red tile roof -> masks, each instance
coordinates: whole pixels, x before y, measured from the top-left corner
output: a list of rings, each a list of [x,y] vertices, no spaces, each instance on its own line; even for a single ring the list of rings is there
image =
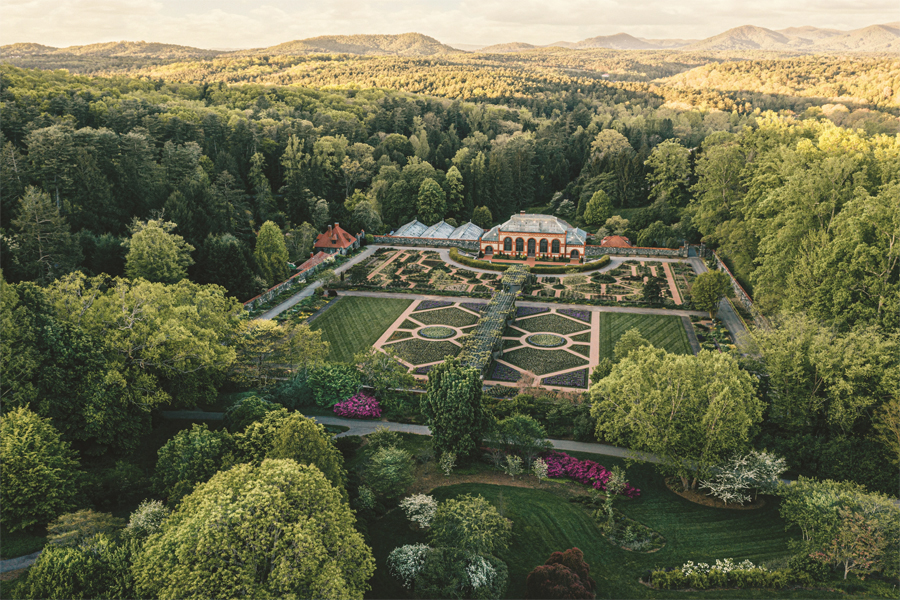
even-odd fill
[[[336,222],[333,227],[329,226],[327,231],[318,236],[313,248],[336,248],[345,249],[351,246],[356,240],[356,238],[341,228]]]
[[[602,239],[600,246],[605,247],[628,248],[633,247],[628,238],[623,236],[613,235],[615,236],[608,236]]]
[[[314,256],[309,259],[297,267],[297,272],[300,273],[304,272],[320,264],[327,258],[331,255],[322,251],[320,251]]]

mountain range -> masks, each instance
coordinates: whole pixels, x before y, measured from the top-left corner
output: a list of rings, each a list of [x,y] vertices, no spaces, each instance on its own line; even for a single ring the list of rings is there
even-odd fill
[[[775,30],[749,25],[734,28],[703,40],[640,38],[624,33],[588,38],[575,43],[562,41],[544,46],[538,46],[522,42],[513,42],[482,47],[475,52],[483,54],[521,52],[543,47],[559,47],[569,49],[674,50],[709,52],[726,51],[784,51],[798,53],[830,53],[851,52],[900,53],[900,21],[847,31],[806,26]],[[26,59],[52,59],[68,57],[73,59],[112,58],[124,60],[151,59],[170,61],[214,58],[218,56],[287,55],[330,53],[364,55],[427,56],[464,52],[418,32],[396,35],[330,35],[292,41],[269,47],[234,51],[210,50],[170,44],[122,41],[58,48],[32,43],[19,43],[0,47],[0,59],[15,63]]]

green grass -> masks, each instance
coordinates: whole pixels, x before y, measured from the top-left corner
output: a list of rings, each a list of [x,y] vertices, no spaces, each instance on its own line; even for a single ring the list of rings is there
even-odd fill
[[[607,357],[612,358],[614,346],[622,335],[631,328],[637,328],[644,337],[655,347],[662,348],[671,353],[684,354],[690,354],[691,350],[687,335],[681,318],[677,316],[600,312],[600,359]]]
[[[663,550],[648,554],[629,552],[612,545],[602,536],[585,508],[543,490],[482,484],[462,484],[437,488],[430,493],[439,501],[464,494],[482,495],[513,521],[513,536],[509,550],[499,553],[510,569],[506,598],[524,598],[526,575],[535,567],[544,563],[552,552],[577,547],[583,551],[597,585],[597,598],[846,598],[846,594],[814,590],[735,590],[706,592],[656,591],[641,585],[638,580],[646,571],[658,567],[679,566],[688,560],[712,562],[717,558],[749,559],[758,564],[785,557],[788,553],[786,532],[774,498],[761,509],[745,511],[716,509],[699,505],[683,499],[666,488],[661,477],[648,465],[636,465],[627,469],[628,479],[643,491],[640,498],[619,503],[624,514],[660,532],[668,540]],[[373,598],[407,598],[411,596],[388,575],[385,563],[388,553],[397,546],[412,543],[428,543],[425,533],[411,531],[401,512],[397,509],[368,527],[377,563],[376,574],[372,581],[373,589],[367,596]],[[573,453],[582,458],[591,458],[606,466],[625,466],[623,461],[610,457]]]
[[[322,331],[322,338],[330,343],[330,361],[351,362],[356,353],[369,349],[387,329],[411,304],[413,300],[347,296],[340,299],[313,322],[311,329]]]

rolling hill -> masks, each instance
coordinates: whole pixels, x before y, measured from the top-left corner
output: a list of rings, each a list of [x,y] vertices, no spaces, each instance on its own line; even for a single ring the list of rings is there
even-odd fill
[[[290,55],[316,53],[333,53],[363,55],[428,56],[462,52],[444,44],[433,38],[419,33],[407,33],[396,35],[336,35],[322,36],[288,42],[265,48],[236,52],[235,55]]]
[[[59,48],[30,43],[18,43],[0,47],[0,58],[48,56],[67,57],[126,58],[184,59],[212,58],[227,53],[222,51],[210,50],[172,44],[120,41]]]
[[[750,25],[741,26],[684,47],[683,50],[704,52],[719,51],[798,51],[807,53],[858,52],[871,52],[875,53],[896,52],[900,49],[900,29],[897,22],[872,26],[850,31],[842,31],[809,27],[797,27],[777,31]]]

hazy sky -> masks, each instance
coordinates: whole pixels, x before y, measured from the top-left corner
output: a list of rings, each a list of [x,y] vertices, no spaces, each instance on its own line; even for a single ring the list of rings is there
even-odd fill
[[[562,40],[575,41],[594,36],[624,32],[643,38],[704,38],[739,25],[752,24],[775,29],[803,25],[847,29],[899,20],[898,0],[758,0],[752,3],[737,0],[412,0],[0,0],[0,43],[33,42],[54,46],[76,45],[121,40],[166,42],[206,48],[243,48],[267,46],[295,39],[331,34],[420,32],[451,44],[487,44],[515,41],[544,44]]]

